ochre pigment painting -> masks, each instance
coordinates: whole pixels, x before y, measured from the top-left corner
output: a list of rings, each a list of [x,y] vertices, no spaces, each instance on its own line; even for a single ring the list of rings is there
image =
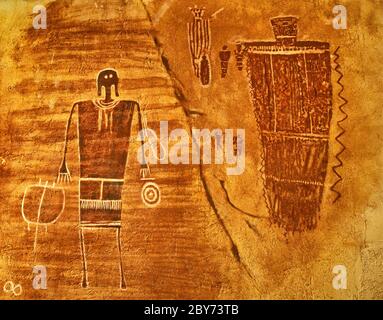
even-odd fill
[[[187,299],[231,300],[286,299],[383,299],[383,167],[382,60],[383,14],[381,1],[285,0],[47,0],[43,1],[14,0],[0,2],[0,209],[0,300],[46,299]]]

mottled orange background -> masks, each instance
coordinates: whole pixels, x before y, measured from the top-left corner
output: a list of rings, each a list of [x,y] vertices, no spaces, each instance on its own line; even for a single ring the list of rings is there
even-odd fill
[[[337,30],[332,27],[334,1],[308,0],[303,1],[195,0],[134,0],[128,1],[74,0],[40,1],[47,6],[48,30],[34,30],[32,26],[34,1],[0,1],[0,91],[0,182],[0,289],[8,280],[23,286],[23,294],[17,297],[0,290],[0,299],[198,299],[383,299],[383,264],[382,164],[382,71],[382,1],[342,1],[348,12],[347,30]],[[98,71],[107,67],[114,67],[120,72],[122,98],[133,99],[146,106],[149,125],[156,128],[160,120],[168,120],[173,128],[242,128],[246,130],[246,171],[240,176],[226,176],[226,166],[154,166],[152,170],[163,193],[160,206],[154,209],[145,208],[140,199],[139,167],[135,160],[136,143],[131,147],[124,194],[122,241],[127,290],[119,290],[118,262],[114,234],[107,231],[89,232],[86,236],[89,265],[90,289],[81,289],[81,260],[78,232],[76,136],[71,136],[69,161],[74,180],[66,189],[67,199],[65,212],[58,223],[39,233],[36,257],[33,253],[34,228],[29,232],[21,214],[21,201],[25,187],[40,180],[53,182],[60,164],[65,125],[73,102],[95,98],[95,78]],[[269,18],[282,15],[299,16],[299,39],[330,42],[332,54],[339,46],[341,68],[349,118],[344,124],[346,133],[342,139],[347,149],[342,156],[344,166],[340,171],[344,180],[338,187],[343,197],[333,205],[334,194],[328,189],[337,180],[331,170],[340,147],[334,140],[338,133],[335,121],[340,119],[337,74],[333,71],[334,115],[331,131],[329,166],[319,225],[315,231],[286,236],[282,230],[270,224],[262,193],[263,186],[259,171],[261,150],[245,72],[236,71],[233,55],[226,79],[220,79],[219,51],[225,43],[233,50],[236,39],[274,40]],[[211,23],[213,80],[210,88],[202,88],[193,74],[188,47],[186,23],[193,19],[188,8],[195,5],[204,6],[208,15],[224,8]],[[45,264],[48,271],[48,290],[33,290],[32,285],[32,267]],[[335,290],[332,285],[334,265],[347,266],[347,290]],[[230,205],[220,182],[225,184],[231,201],[239,210]],[[242,212],[250,212],[258,217],[249,217]],[[133,129],[137,132],[137,120]]]

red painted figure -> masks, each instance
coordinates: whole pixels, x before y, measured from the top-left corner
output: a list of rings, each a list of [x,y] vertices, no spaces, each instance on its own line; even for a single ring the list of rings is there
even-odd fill
[[[225,45],[219,53],[219,55],[221,63],[221,78],[225,78],[227,74],[228,70],[229,62],[231,56],[231,52],[226,45]]]

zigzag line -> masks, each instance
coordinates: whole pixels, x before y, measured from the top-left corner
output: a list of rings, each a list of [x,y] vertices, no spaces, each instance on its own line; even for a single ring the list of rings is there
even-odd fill
[[[346,132],[342,125],[342,123],[348,119],[348,114],[344,111],[344,107],[348,104],[348,100],[343,96],[344,86],[341,82],[344,76],[343,72],[342,74],[340,63],[338,61],[340,57],[338,53],[340,46],[334,52],[335,57],[334,62],[336,65],[335,70],[339,75],[337,82],[341,89],[340,90],[337,95],[343,102],[339,107],[339,109],[344,116],[344,117],[337,122],[337,126],[340,130],[340,132],[335,139],[339,144],[341,146],[341,150],[336,154],[335,158],[337,159],[338,163],[332,167],[332,170],[337,177],[337,181],[331,186],[330,190],[336,194],[336,198],[333,201],[333,203],[337,202],[342,196],[340,192],[336,188],[339,183],[344,180],[338,170],[343,167],[343,162],[341,159],[341,155],[346,151],[346,147],[340,139]]]

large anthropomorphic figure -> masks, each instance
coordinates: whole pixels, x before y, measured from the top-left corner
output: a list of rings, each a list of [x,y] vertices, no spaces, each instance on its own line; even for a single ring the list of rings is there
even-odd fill
[[[121,236],[122,189],[124,182],[125,167],[127,162],[128,150],[131,133],[132,121],[135,108],[138,110],[140,131],[142,128],[142,115],[139,104],[134,101],[118,100],[119,94],[118,88],[119,80],[117,71],[113,69],[105,69],[98,74],[97,81],[98,97],[105,93],[103,98],[78,102],[73,105],[67,124],[63,159],[59,171],[58,182],[69,182],[71,178],[66,161],[68,134],[73,114],[77,111],[78,117],[78,132],[80,165],[79,182],[79,229],[83,267],[82,287],[88,287],[87,263],[85,251],[84,234],[84,229],[115,228],[117,235],[120,269],[120,288],[126,288],[121,253]],[[147,165],[143,164],[141,168],[141,179],[147,179],[150,173]],[[114,87],[116,99],[112,99],[112,91]],[[156,189],[148,194],[156,194]],[[156,185],[151,182],[150,188]]]

